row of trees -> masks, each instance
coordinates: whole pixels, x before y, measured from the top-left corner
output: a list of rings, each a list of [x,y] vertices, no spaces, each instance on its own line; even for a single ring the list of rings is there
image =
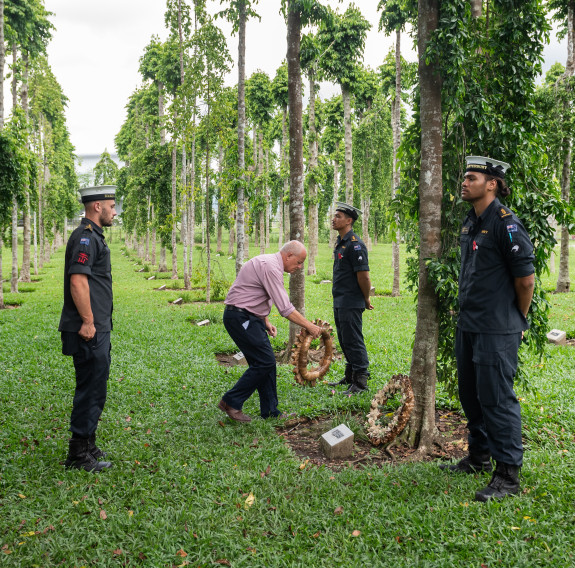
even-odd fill
[[[238,86],[228,89],[223,82],[231,61],[223,36],[202,0],[168,0],[165,21],[170,37],[164,42],[152,37],[139,63],[144,84],[129,97],[127,118],[116,137],[117,152],[126,165],[117,174],[118,192],[124,202],[123,224],[143,256],[156,264],[156,241],[160,241],[159,268],[166,270],[166,253],[171,249],[173,278],[181,265],[186,288],[193,268],[194,228],[201,222],[205,248],[206,300],[210,300],[211,259],[209,239],[229,230],[230,253],[235,250],[237,271],[245,260],[250,233],[262,252],[268,245],[272,218],[280,225],[280,242],[290,239],[307,240],[312,273],[317,244],[329,208],[338,196],[365,209],[361,230],[366,243],[386,235],[401,236],[413,250],[407,278],[418,294],[417,323],[411,370],[417,404],[405,436],[423,453],[429,451],[435,435],[435,388],[437,377],[453,387],[454,372],[452,339],[457,310],[458,228],[467,207],[459,199],[465,154],[494,155],[512,163],[510,182],[514,191],[508,204],[520,214],[535,244],[537,277],[546,269],[555,241],[552,218],[564,227],[562,243],[566,243],[573,220],[568,204],[571,181],[573,116],[573,0],[491,0],[380,0],[381,29],[396,36],[396,49],[375,72],[360,65],[368,23],[354,4],[342,14],[315,0],[282,0],[288,43],[286,59],[272,78],[259,71],[245,80],[245,27],[247,18],[256,17],[257,0],[221,0],[225,9],[218,15],[231,21],[238,36]],[[541,87],[535,85],[553,17],[568,37],[567,68],[554,67]],[[530,347],[541,351],[545,338],[548,304],[538,281],[531,313]],[[400,37],[405,28],[417,38],[418,62],[416,70],[401,60]],[[301,271],[290,276],[290,298],[303,313],[304,279]],[[324,101],[317,97],[316,85],[321,79],[338,83],[342,94]],[[563,268],[568,259],[562,249],[558,290],[568,290]],[[302,104],[303,76],[307,79],[309,104],[305,112]],[[19,168],[6,169],[7,179],[20,180]],[[177,258],[177,239],[182,241],[183,258]]]
[[[43,263],[48,260],[52,250],[60,244],[66,232],[66,219],[77,213],[77,180],[74,165],[74,149],[70,141],[64,114],[67,100],[51,70],[46,57],[46,48],[54,28],[48,18],[51,14],[47,12],[41,0],[0,0],[0,308],[4,307],[2,280],[2,243],[8,234],[12,251],[11,292],[18,292],[18,281],[30,282],[32,269],[36,275]],[[4,89],[5,79],[11,82],[11,116],[5,120]],[[19,271],[18,256],[18,220],[23,222],[22,264]],[[10,62],[6,74],[6,59]]]

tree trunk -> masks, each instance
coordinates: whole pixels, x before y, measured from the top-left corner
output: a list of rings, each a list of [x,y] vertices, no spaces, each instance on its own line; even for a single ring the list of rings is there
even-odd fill
[[[18,205],[15,195],[12,201],[12,216],[11,220],[12,234],[11,244],[12,254],[12,269],[10,289],[11,293],[18,293],[18,209]],[[12,44],[13,65],[12,80],[11,86],[12,88],[12,108],[15,109],[17,105],[17,75],[16,71],[17,67],[17,55],[18,51],[16,45]]]
[[[265,191],[266,191],[265,184],[263,179],[264,169],[263,146],[263,127],[259,129],[258,136],[259,139],[258,144],[258,162],[257,169],[260,180],[260,186],[261,204],[265,204],[266,198]],[[260,207],[259,214],[259,234],[260,254],[265,254],[265,245],[266,241],[265,236],[265,205],[264,207]]]
[[[218,181],[218,188],[216,196],[217,211],[215,216],[216,230],[216,235],[217,241],[216,252],[221,255],[222,249],[222,235],[221,212],[220,197],[221,199],[220,184]],[[218,144],[218,168],[219,180],[223,179],[222,178],[223,172],[224,150],[222,144]]]
[[[23,213],[23,256],[22,267],[20,277],[20,282],[30,282],[31,280],[30,268],[31,262],[31,237],[30,214],[30,194],[28,188],[27,189],[25,197],[26,201]]]
[[[471,5],[472,15],[475,18],[480,18],[482,14],[483,0],[470,0]]]
[[[395,198],[400,182],[400,164],[397,156],[401,140],[401,125],[400,121],[401,99],[401,32],[398,28],[396,32],[395,65],[396,69],[395,96],[392,102],[392,127],[393,149],[393,168],[392,199]],[[396,213],[395,220],[397,227],[392,245],[392,259],[393,275],[392,296],[396,297],[400,295],[400,259],[399,244],[400,240],[399,223],[399,217]]]
[[[34,269],[34,275],[37,276],[39,267],[38,262],[38,240],[37,223],[37,219],[36,212],[34,212],[33,217],[33,241],[34,255],[33,259]]]
[[[286,233],[285,220],[285,203],[284,199],[286,194],[287,184],[287,177],[284,181],[282,192],[280,196],[279,211],[279,225],[278,230],[279,234],[278,239],[278,249],[282,247],[285,242],[287,242],[285,237]],[[282,112],[282,137],[280,147],[280,176],[283,177],[286,170],[287,138],[287,107],[283,107]]]
[[[176,140],[173,141],[172,158],[172,182],[171,205],[172,223],[171,236],[172,258],[172,279],[178,279],[177,264],[177,219],[176,221],[177,213],[177,151]]]
[[[333,168],[333,198],[332,203],[330,206],[330,217],[329,224],[330,230],[329,235],[329,245],[331,249],[334,249],[337,235],[337,231],[331,230],[331,220],[335,213],[335,203],[339,197],[339,165],[338,161],[334,157]],[[336,154],[338,150],[336,146]]]
[[[206,159],[205,182],[206,186],[205,201],[206,235],[206,254],[207,262],[206,285],[206,302],[210,304],[211,298],[211,261],[210,238],[210,204],[210,193],[209,189],[210,171],[210,151],[209,136],[206,142]],[[210,100],[209,77],[209,65],[208,67],[208,79],[207,100],[206,131],[210,132]]]
[[[237,211],[236,220],[237,242],[237,250],[235,264],[237,275],[242,267],[244,258],[246,254],[245,247],[245,195],[244,191],[245,177],[245,122],[246,118],[245,103],[245,56],[246,44],[245,40],[246,28],[246,9],[245,0],[239,0],[238,3],[238,166],[240,178],[237,185]]]
[[[371,239],[369,233],[370,209],[370,197],[368,193],[362,198],[362,208],[363,212],[362,217],[362,238],[365,244],[368,251],[372,250],[372,246]]]
[[[301,15],[295,4],[295,0],[288,0],[287,38],[288,90],[289,110],[289,154],[290,176],[290,201],[289,205],[290,219],[290,240],[304,241],[304,188],[302,102],[300,57],[301,27]],[[302,268],[290,274],[290,301],[301,314],[305,315],[305,276]],[[296,332],[300,329],[290,321],[290,331],[286,355],[290,356],[290,347],[294,343]]]
[[[568,228],[562,225],[561,230],[561,244],[560,249],[559,272],[556,288],[556,293],[565,293],[570,291],[569,260],[569,241],[570,237]],[[568,204],[570,200],[571,160],[573,143],[571,132],[564,137],[562,144],[565,153],[564,158],[561,177],[562,199]],[[574,43],[574,22],[575,0],[571,0],[568,7],[567,36],[567,61],[564,76],[565,80],[569,80],[574,74],[575,70]],[[565,114],[567,115],[569,110],[566,102]]]
[[[165,246],[161,244],[160,251],[160,259],[158,269],[159,272],[166,272],[168,271],[167,266],[167,251]]]
[[[163,146],[166,142],[166,130],[164,120],[164,87],[162,82],[158,82],[158,113],[160,125],[160,144]]]
[[[18,207],[15,196],[13,200],[11,225],[12,229],[12,238],[11,242],[12,246],[12,269],[10,289],[11,293],[18,293],[18,223],[17,225],[18,217]]]
[[[439,13],[439,0],[419,0],[418,15],[418,44],[420,92],[421,150],[421,164],[419,184],[419,229],[420,233],[418,302],[416,327],[410,374],[415,396],[415,407],[408,424],[406,435],[409,443],[417,448],[420,455],[426,454],[431,450],[436,430],[435,421],[435,403],[436,369],[439,327],[436,295],[432,283],[428,280],[427,259],[439,257],[441,245],[442,158],[442,129],[441,80],[439,71],[433,63],[426,64],[425,51],[431,36],[438,25]]]
[[[309,114],[308,118],[309,126],[309,158],[308,169],[309,173],[308,196],[308,239],[309,243],[308,258],[308,264],[307,275],[315,275],[317,272],[315,263],[318,252],[318,197],[317,182],[314,175],[318,165],[318,140],[315,121],[315,75],[312,69],[309,76],[310,99],[309,100]]]
[[[196,160],[196,140],[195,123],[196,117],[194,111],[193,120],[194,129],[192,134],[191,149],[190,176],[190,198],[188,202],[188,226],[190,247],[189,258],[189,273],[191,277],[193,273],[193,258],[195,242],[195,182],[196,172],[195,168]],[[194,101],[194,108],[195,106],[195,99]]]
[[[265,247],[268,248],[270,247],[270,195],[268,183],[268,175],[266,175],[266,179],[264,187],[265,196]],[[269,174],[269,149],[266,149],[265,156],[265,168],[266,174]]]
[[[184,287],[187,291],[191,289],[191,285],[189,267],[188,256],[191,245],[189,241],[189,236],[188,225],[191,221],[188,216],[188,203],[189,195],[187,181],[187,169],[186,146],[185,139],[182,146],[182,170],[181,174],[182,186],[182,212],[181,233],[181,237],[183,245],[183,261]]]
[[[27,180],[25,190],[25,203],[23,211],[23,254],[22,267],[19,281],[26,282],[31,282],[30,271],[30,247],[31,243],[30,234],[30,215],[31,207],[29,182]],[[23,52],[23,79],[21,89],[21,103],[27,119],[29,114],[28,104],[29,60],[29,56],[27,52]],[[30,144],[27,135],[26,148],[30,149]]]
[[[228,250],[228,257],[231,257],[233,254],[235,239],[236,227],[235,229],[236,213],[234,212],[232,213],[233,217],[233,221],[230,227],[229,233]]]
[[[351,112],[351,94],[349,88],[342,84],[341,86],[344,111],[344,131],[345,153],[345,166],[346,184],[345,197],[346,203],[353,205],[353,169],[352,146],[352,135]]]
[[[559,273],[555,292],[560,293],[568,293],[570,289],[569,260],[569,253],[570,237],[568,227],[562,225],[561,230],[560,261],[559,262]],[[562,199],[569,204],[570,196],[570,171],[572,148],[572,140],[566,137],[563,142],[566,149],[562,172],[561,182],[562,192]]]
[[[289,202],[290,201],[285,201],[286,197],[289,200],[290,189],[289,188],[289,177],[284,180],[283,192],[283,196],[284,200],[283,204],[284,208],[284,229],[283,240],[286,244],[290,239],[290,217]]]
[[[156,227],[153,227],[151,233],[151,255],[150,260],[152,265],[155,266],[156,264],[156,239],[157,241]]]

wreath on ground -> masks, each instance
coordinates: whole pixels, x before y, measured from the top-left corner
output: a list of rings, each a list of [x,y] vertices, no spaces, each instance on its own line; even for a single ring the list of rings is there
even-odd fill
[[[367,416],[366,427],[367,425],[367,435],[372,443],[377,446],[380,445],[387,446],[403,431],[409,419],[414,406],[414,397],[411,382],[408,376],[404,375],[394,375],[385,387],[377,392],[371,403],[371,409]],[[388,400],[397,393],[401,393],[401,404],[393,414],[390,421],[384,426],[379,422],[382,414],[382,410],[386,405]]]
[[[318,319],[312,323],[322,328],[319,351],[323,347],[323,354],[318,367],[308,369],[308,354],[310,346],[314,338],[309,333],[305,328],[302,328],[296,338],[292,351],[291,362],[294,367],[293,371],[297,382],[302,385],[316,386],[316,380],[323,377],[328,371],[334,356],[334,348],[332,334],[333,328],[325,321]]]

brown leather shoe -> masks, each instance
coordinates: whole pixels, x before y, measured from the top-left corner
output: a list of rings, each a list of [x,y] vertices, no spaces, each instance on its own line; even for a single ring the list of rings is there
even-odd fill
[[[231,407],[222,399],[218,404],[218,408],[224,412],[232,419],[239,422],[250,422],[252,418],[245,414],[240,410],[235,409]]]

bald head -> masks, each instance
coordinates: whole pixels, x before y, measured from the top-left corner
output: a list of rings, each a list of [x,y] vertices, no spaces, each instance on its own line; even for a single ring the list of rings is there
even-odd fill
[[[283,245],[283,246],[279,251],[286,254],[290,253],[293,254],[299,254],[306,251],[305,246],[300,241],[296,240],[292,240]]]
[[[285,244],[280,250],[281,256],[282,256],[284,272],[290,273],[290,274],[303,267],[303,265],[307,256],[307,252],[305,246],[300,241],[292,240]]]

